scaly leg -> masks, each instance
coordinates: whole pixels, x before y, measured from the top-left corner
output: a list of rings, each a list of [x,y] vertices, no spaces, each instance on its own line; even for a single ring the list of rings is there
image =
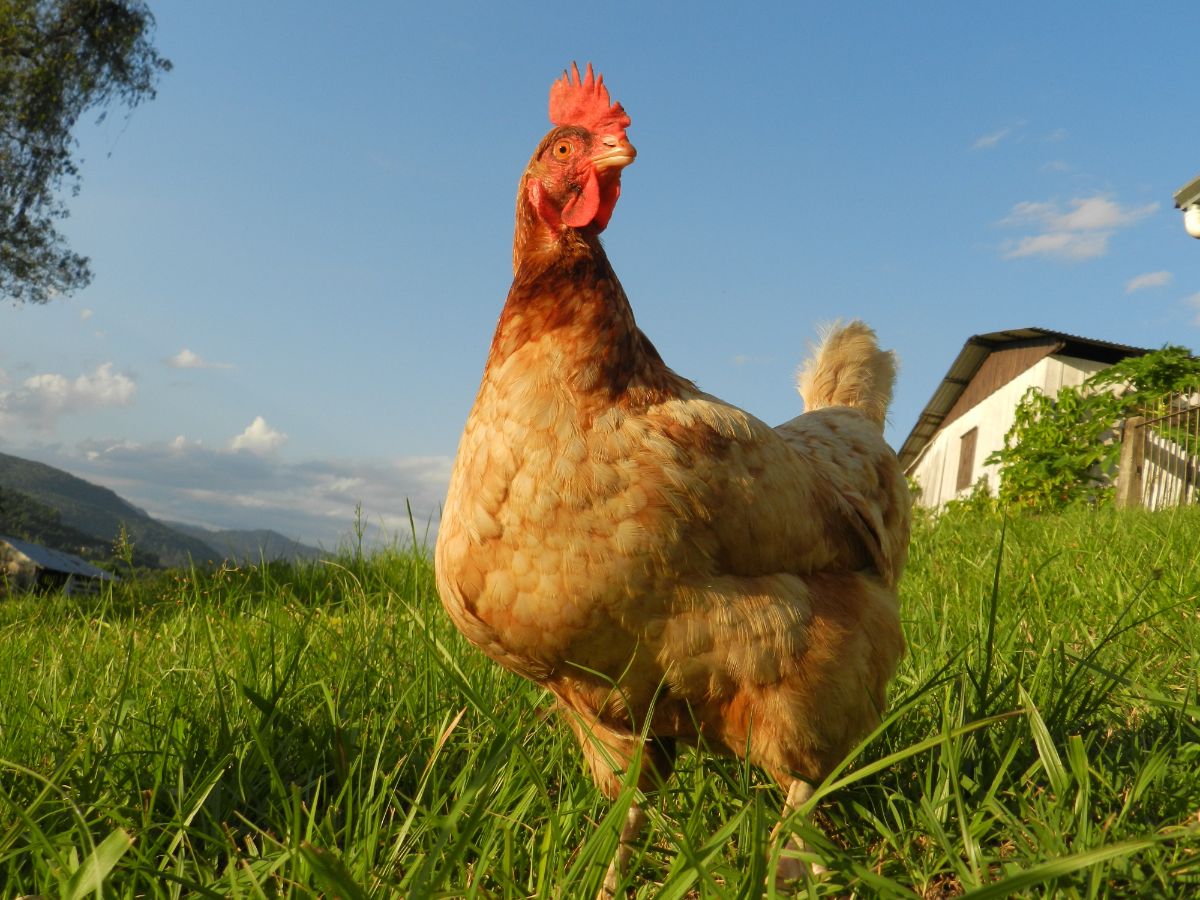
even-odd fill
[[[643,740],[642,735],[632,731],[617,731],[591,718],[587,718],[562,705],[563,717],[577,737],[582,753],[590,768],[597,787],[609,800],[616,800],[624,784],[625,772],[640,759],[637,787],[651,798],[673,771],[676,745],[670,740]],[[639,837],[646,821],[646,814],[641,805],[635,802],[630,808],[621,832],[617,851],[609,867],[599,896],[604,900],[613,897],[637,847]]]
[[[784,890],[799,882],[810,872],[814,875],[820,874],[827,870],[817,863],[809,864],[798,856],[805,850],[805,844],[799,836],[792,832],[780,854],[776,872],[775,885],[778,890]],[[783,810],[784,818],[807,802],[815,791],[812,785],[800,779],[795,779],[789,784]],[[782,821],[772,834],[771,843],[773,847],[779,839],[783,826]]]
[[[647,818],[646,813],[639,804],[635,803],[628,810],[626,821],[622,829],[616,854],[608,869],[599,900],[608,900],[616,895],[619,883],[627,868]]]

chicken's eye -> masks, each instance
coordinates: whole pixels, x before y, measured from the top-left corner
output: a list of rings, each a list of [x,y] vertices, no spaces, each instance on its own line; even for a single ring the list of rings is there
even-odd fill
[[[572,150],[571,143],[564,141],[558,143],[554,148],[554,155],[560,159],[566,159],[570,157]]]

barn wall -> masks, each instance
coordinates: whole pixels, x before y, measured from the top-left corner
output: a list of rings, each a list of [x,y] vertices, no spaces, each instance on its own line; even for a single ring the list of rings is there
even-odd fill
[[[986,479],[990,491],[995,494],[999,484],[997,467],[984,465],[983,461],[993,452],[1002,448],[1005,435],[1014,423],[1016,406],[1029,387],[1036,387],[1046,394],[1056,394],[1063,386],[1077,386],[1097,371],[1107,368],[1107,363],[1055,355],[1043,358],[970,408],[961,411],[955,419],[941,428],[908,472],[921,487],[920,505],[936,509],[961,494],[966,494],[981,477]],[[961,437],[976,428],[975,454],[968,486],[961,492],[955,489],[959,473]]]
[[[995,349],[988,355],[955,404],[946,415],[942,427],[948,426],[970,409],[974,407],[996,391],[1037,364],[1041,360],[1063,348],[1063,342],[1056,338],[1047,336],[1018,342]]]

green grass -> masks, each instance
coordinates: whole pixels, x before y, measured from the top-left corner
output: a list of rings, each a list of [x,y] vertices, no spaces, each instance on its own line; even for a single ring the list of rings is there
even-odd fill
[[[549,718],[547,697],[467,647],[440,612],[429,563],[419,554],[392,552],[336,564],[176,573],[90,598],[11,598],[0,601],[0,898],[36,893],[67,897],[592,897],[600,885],[630,793],[612,810],[592,789],[569,737]],[[918,530],[902,590],[909,651],[892,689],[892,711],[883,727],[818,791],[820,829],[798,820],[798,828],[832,870],[811,886],[813,896],[1180,896],[1200,886],[1200,661],[1200,508],[1165,514],[1120,514],[1107,510],[1009,521],[957,515]],[[764,896],[769,837],[783,798],[761,774],[735,761],[688,754],[656,807],[629,888],[637,897]]]

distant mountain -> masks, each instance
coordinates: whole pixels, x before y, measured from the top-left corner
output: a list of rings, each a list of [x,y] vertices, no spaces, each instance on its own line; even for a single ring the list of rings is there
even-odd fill
[[[122,523],[134,548],[134,563],[141,565],[177,566],[228,559],[245,563],[278,560],[317,559],[329,555],[270,530],[215,530],[174,522],[162,522],[151,517],[110,490],[44,464],[0,453],[0,534],[6,534],[91,559],[109,559]]]
[[[26,494],[12,489],[0,488],[0,535],[19,539],[49,547],[93,561],[111,560],[112,552],[111,545],[97,538],[64,524],[58,511]]]
[[[58,512],[64,525],[111,545],[118,537],[122,523],[135,549],[150,556],[163,566],[176,566],[220,560],[222,555],[206,542],[167,527],[109,490],[44,464],[0,453],[0,487],[7,496],[9,491],[18,492]]]
[[[239,562],[252,564],[264,560],[312,560],[326,558],[332,554],[288,538],[272,530],[265,529],[249,530],[217,530],[171,521],[162,522],[174,530],[203,541],[225,558]]]

